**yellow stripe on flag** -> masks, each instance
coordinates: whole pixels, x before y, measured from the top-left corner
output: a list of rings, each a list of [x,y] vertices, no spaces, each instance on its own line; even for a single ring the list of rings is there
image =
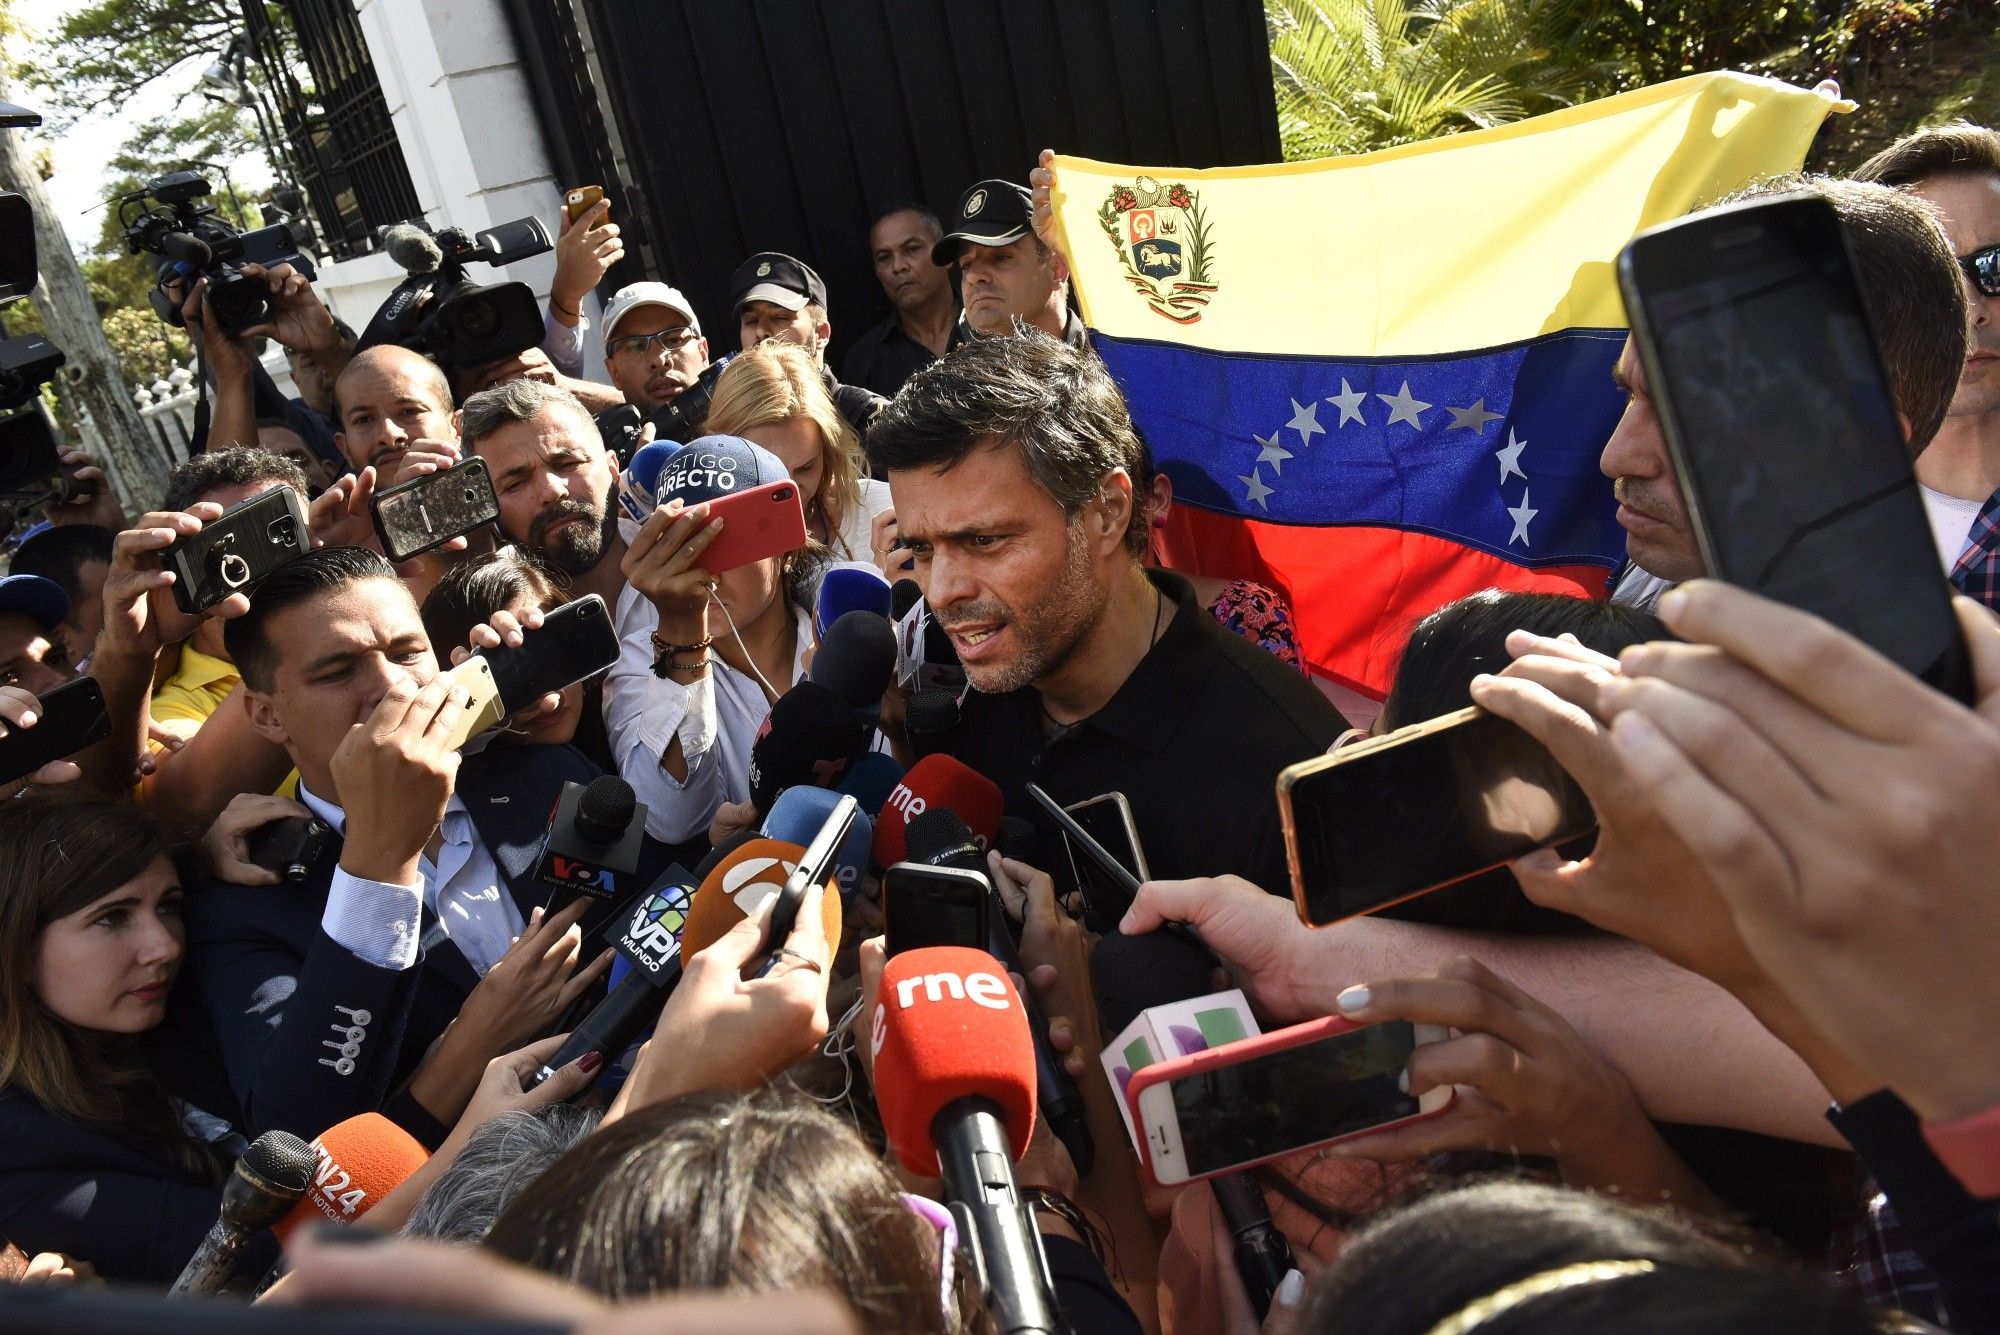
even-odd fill
[[[1567,328],[1625,325],[1612,264],[1630,236],[1760,179],[1796,171],[1825,116],[1853,105],[1769,79],[1727,72],[1702,74],[1519,122],[1358,156],[1292,164],[1198,170],[1123,166],[1070,157],[1056,158],[1055,212],[1087,325],[1110,335],[1242,353],[1396,357],[1451,353],[1506,344]]]

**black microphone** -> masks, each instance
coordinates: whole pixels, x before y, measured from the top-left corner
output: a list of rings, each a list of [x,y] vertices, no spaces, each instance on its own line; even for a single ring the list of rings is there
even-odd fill
[[[945,749],[949,735],[957,725],[961,712],[956,694],[946,687],[925,687],[914,692],[906,704],[905,725],[910,747],[918,759]]]
[[[870,725],[867,719],[825,685],[809,679],[798,682],[774,704],[752,747],[749,777],[750,801],[761,817],[785,788],[800,784],[830,788],[839,785],[851,760],[866,746]]]
[[[527,1088],[537,1087],[588,1052],[597,1051],[610,1063],[656,1020],[682,975],[681,936],[699,879],[675,865],[639,900],[611,944],[633,968],[576,1027],[555,1054],[530,1078]]]
[[[1034,1046],[1038,1111],[1068,1151],[1080,1177],[1093,1171],[1095,1142],[1089,1130],[1081,1093],[1048,1039],[1048,1019],[1032,987],[1007,922],[1007,915],[968,824],[950,808],[930,807],[910,821],[905,832],[906,860],[939,867],[951,867],[973,872],[986,882],[989,901],[985,950],[1023,981],[1022,997],[1029,1019]]]
[[[602,775],[586,785],[566,782],[532,873],[541,882],[571,896],[581,894],[608,900],[618,895],[616,877],[636,875],[641,855],[647,810],[626,781],[615,775]]]
[[[922,588],[914,579],[902,578],[893,583],[891,589],[891,619],[900,622],[916,604],[924,599]]]
[[[806,678],[827,688],[872,722],[878,716],[881,700],[894,675],[897,658],[895,630],[883,616],[866,610],[851,610],[839,616],[821,637]]]
[[[1115,932],[1100,938],[1090,953],[1093,988],[1108,1034],[1121,1033],[1144,1009],[1212,994],[1212,955],[1199,944],[1163,931],[1129,937]],[[1235,1242],[1234,1255],[1239,1274],[1260,1320],[1267,1315],[1277,1288],[1294,1264],[1288,1241],[1275,1225],[1253,1173],[1241,1170],[1209,1179],[1219,1210]]]
[[[991,846],[1004,858],[1034,864],[1039,837],[1033,823],[1021,817],[1003,815]]]
[[[257,1138],[237,1160],[224,1187],[218,1219],[172,1285],[168,1296],[181,1297],[209,1295],[218,1292],[231,1276],[249,1237],[281,1221],[306,1191],[318,1159],[308,1142],[291,1133],[273,1130]]]

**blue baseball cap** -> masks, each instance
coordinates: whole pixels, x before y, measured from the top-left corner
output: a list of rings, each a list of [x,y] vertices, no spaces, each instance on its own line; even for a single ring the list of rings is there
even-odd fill
[[[60,585],[46,578],[36,575],[20,574],[0,578],[0,613],[17,612],[27,615],[48,630],[53,630],[62,624],[69,612],[69,600]]]
[[[761,485],[789,480],[789,469],[776,455],[744,438],[722,435],[698,437],[674,453],[662,465],[653,485],[655,503],[663,505],[677,498],[689,507]]]

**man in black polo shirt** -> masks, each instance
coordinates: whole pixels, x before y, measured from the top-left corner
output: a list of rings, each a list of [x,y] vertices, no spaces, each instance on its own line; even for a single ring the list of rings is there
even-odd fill
[[[1097,358],[1035,330],[1012,336],[975,339],[912,377],[871,429],[870,448],[892,487],[901,538],[913,551],[931,608],[959,654],[972,687],[946,749],[1002,788],[1009,812],[1037,823],[1042,866],[1066,872],[1056,828],[1024,794],[1033,781],[1065,805],[1115,790],[1127,795],[1154,876],[1180,878],[1235,872],[1271,888],[1287,884],[1273,784],[1282,766],[1325,752],[1346,723],[1304,678],[1217,625],[1182,578],[1142,567],[1146,522],[1128,471],[1138,447],[1122,396]]]
[[[893,308],[889,316],[854,344],[843,363],[846,381],[892,399],[909,376],[938,359],[947,348],[959,316],[948,264],[937,264],[931,252],[944,231],[940,220],[927,206],[913,203],[897,203],[879,212],[870,228],[869,247],[875,274]]]
[[[1001,179],[978,181],[963,197],[950,229],[933,247],[933,258],[939,266],[958,265],[963,311],[949,343],[953,349],[975,338],[1011,333],[1017,320],[1080,349],[1087,346],[1087,335],[1081,320],[1068,308],[1069,268],[1065,254],[1031,231],[1031,195],[1025,187]]]

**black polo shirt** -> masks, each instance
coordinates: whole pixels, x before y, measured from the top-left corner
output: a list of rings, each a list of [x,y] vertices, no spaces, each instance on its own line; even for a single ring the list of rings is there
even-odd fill
[[[843,369],[846,381],[892,399],[909,377],[938,359],[937,355],[906,332],[897,314],[893,314],[867,333],[850,348]]]
[[[1066,309],[1063,334],[1063,341],[1080,351],[1088,351],[1090,346],[1087,329],[1074,309]],[[962,313],[955,325],[947,349],[947,353],[973,338],[980,337],[970,326]]]
[[[1129,801],[1150,870],[1160,880],[1236,873],[1275,893],[1290,894],[1274,780],[1284,766],[1326,752],[1347,724],[1312,683],[1273,656],[1226,630],[1203,608],[1186,579],[1149,569],[1152,581],[1179,608],[1162,636],[1102,709],[1045,742],[1040,695],[1031,687],[1000,695],[969,692],[947,750],[1001,786],[1008,814],[1028,819],[1037,827],[1039,863],[1065,891],[1072,877],[1058,828],[1026,794],[1025,785],[1034,781],[1064,806],[1115,790]]]

